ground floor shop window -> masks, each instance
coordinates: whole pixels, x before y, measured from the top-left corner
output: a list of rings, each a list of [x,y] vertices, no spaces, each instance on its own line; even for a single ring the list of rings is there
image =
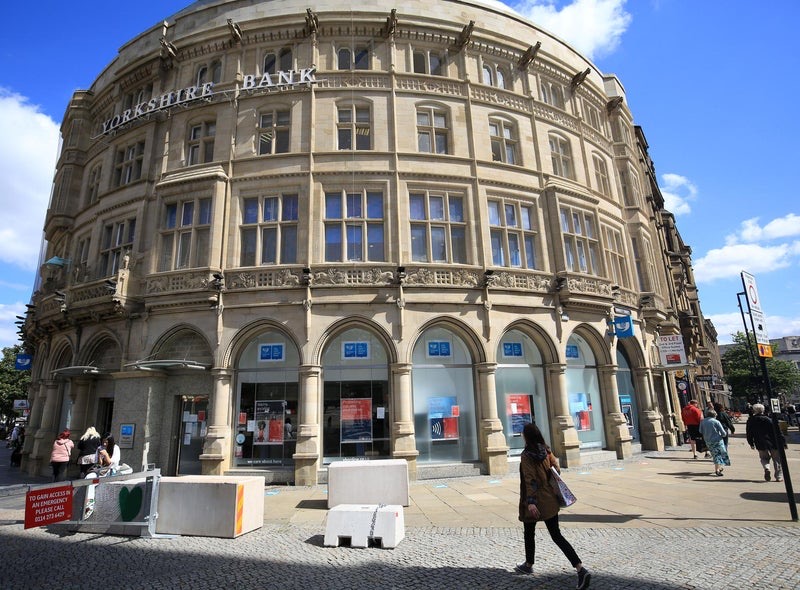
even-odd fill
[[[573,335],[569,338],[566,348],[566,358],[567,362],[566,377],[568,409],[579,438],[581,448],[603,448],[605,444],[603,413],[600,397],[599,381],[595,358],[594,354],[586,341],[580,335]]]
[[[634,442],[639,442],[639,434],[638,411],[635,388],[631,369],[627,356],[624,351],[617,349],[617,361],[618,369],[616,377],[617,383],[620,411],[624,416]]]
[[[474,384],[474,372],[471,358],[466,347],[459,337],[444,328],[427,330],[416,345],[413,354],[412,379],[416,446],[419,453],[418,462],[466,462],[478,460]]]
[[[333,339],[323,352],[323,399],[322,422],[323,455],[325,463],[345,459],[368,459],[387,458],[391,456],[391,428],[388,360],[383,343],[369,331],[353,327]]]
[[[504,336],[498,348],[497,360],[498,364],[495,374],[495,386],[497,398],[497,410],[511,455],[519,455],[525,445],[521,432],[527,422],[535,422],[542,432],[546,440],[550,440],[549,435],[549,425],[541,355],[537,347],[528,336],[516,330],[512,330]]]

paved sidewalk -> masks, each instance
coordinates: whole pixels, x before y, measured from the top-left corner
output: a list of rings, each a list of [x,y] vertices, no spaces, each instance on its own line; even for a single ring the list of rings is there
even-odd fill
[[[113,564],[112,571],[99,576],[107,589],[237,588],[280,589],[423,589],[450,590],[539,588],[549,590],[575,587],[575,573],[541,527],[537,531],[537,561],[533,577],[512,574],[513,565],[523,559],[521,524],[516,521],[518,475],[512,473],[504,477],[480,477],[411,483],[411,505],[405,509],[406,537],[395,550],[322,547],[326,509],[325,486],[265,488],[265,527],[233,540],[190,537],[153,540],[67,533],[58,527],[23,530],[19,495],[0,495],[0,542],[6,572],[14,573],[14,589],[53,587],[96,588],[96,564]],[[800,525],[791,521],[783,483],[765,482],[756,454],[739,434],[731,440],[732,465],[721,479],[710,475],[713,470],[710,460],[692,458],[687,446],[607,464],[566,470],[564,476],[578,497],[578,504],[561,512],[564,533],[593,573],[592,588],[649,590],[743,588],[795,589],[800,587],[800,566],[796,549],[800,544]],[[788,456],[791,473],[800,481],[800,441],[793,428]]]

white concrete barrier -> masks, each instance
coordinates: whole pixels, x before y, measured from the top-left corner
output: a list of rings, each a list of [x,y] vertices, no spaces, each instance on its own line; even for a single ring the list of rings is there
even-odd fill
[[[187,535],[232,538],[262,527],[264,518],[264,490],[265,482],[263,477],[197,476],[161,477],[158,501],[158,517],[156,523],[156,533],[163,534]]]
[[[328,509],[333,508],[341,504],[379,504],[409,506],[408,462],[402,459],[388,459],[386,460],[360,461],[340,461],[331,463],[328,467]]]
[[[369,546],[369,541],[383,548],[395,548],[404,537],[404,518],[403,507],[399,505],[355,505],[341,504],[328,511],[324,542],[324,546],[337,547],[343,539],[349,539],[351,547],[365,548]]]

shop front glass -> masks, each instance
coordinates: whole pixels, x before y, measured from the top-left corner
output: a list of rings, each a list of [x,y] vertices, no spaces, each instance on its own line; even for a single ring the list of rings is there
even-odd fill
[[[566,348],[566,354],[567,366],[566,371],[567,393],[569,411],[578,434],[581,448],[605,448],[605,437],[598,374],[594,355],[585,339],[578,335],[574,334],[569,338]]]
[[[541,354],[532,340],[521,331],[513,330],[505,335],[499,345],[497,353],[497,369],[495,375],[498,414],[501,421],[511,456],[520,454],[525,445],[522,435],[522,429],[526,423],[535,422],[540,429],[545,439],[549,441],[549,424]]]
[[[296,431],[298,424],[298,376],[299,356],[295,345],[280,332],[267,332],[253,339],[245,349],[239,362],[238,373],[239,392],[238,399],[238,409],[234,417],[234,465],[239,466],[291,466],[296,448]]]
[[[349,329],[332,340],[323,353],[323,376],[324,384],[322,430],[323,436],[323,463],[349,458],[370,459],[389,458],[391,454],[391,425],[387,354],[382,342],[369,331],[362,329]]]
[[[634,442],[638,442],[640,437],[639,430],[638,410],[636,400],[636,395],[632,372],[629,361],[625,352],[618,348],[616,356],[618,368],[616,379],[617,383],[620,409],[626,420],[628,428]]]
[[[412,381],[416,446],[419,453],[417,461],[425,462],[469,462],[478,460],[474,387],[474,374],[471,356],[460,338],[448,330],[441,328],[426,330],[416,344],[412,356]]]

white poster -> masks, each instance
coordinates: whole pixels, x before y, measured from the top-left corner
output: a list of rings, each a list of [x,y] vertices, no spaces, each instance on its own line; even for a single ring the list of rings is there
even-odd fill
[[[687,365],[687,360],[682,335],[663,335],[658,337],[658,345],[661,364],[664,366],[683,366]]]

